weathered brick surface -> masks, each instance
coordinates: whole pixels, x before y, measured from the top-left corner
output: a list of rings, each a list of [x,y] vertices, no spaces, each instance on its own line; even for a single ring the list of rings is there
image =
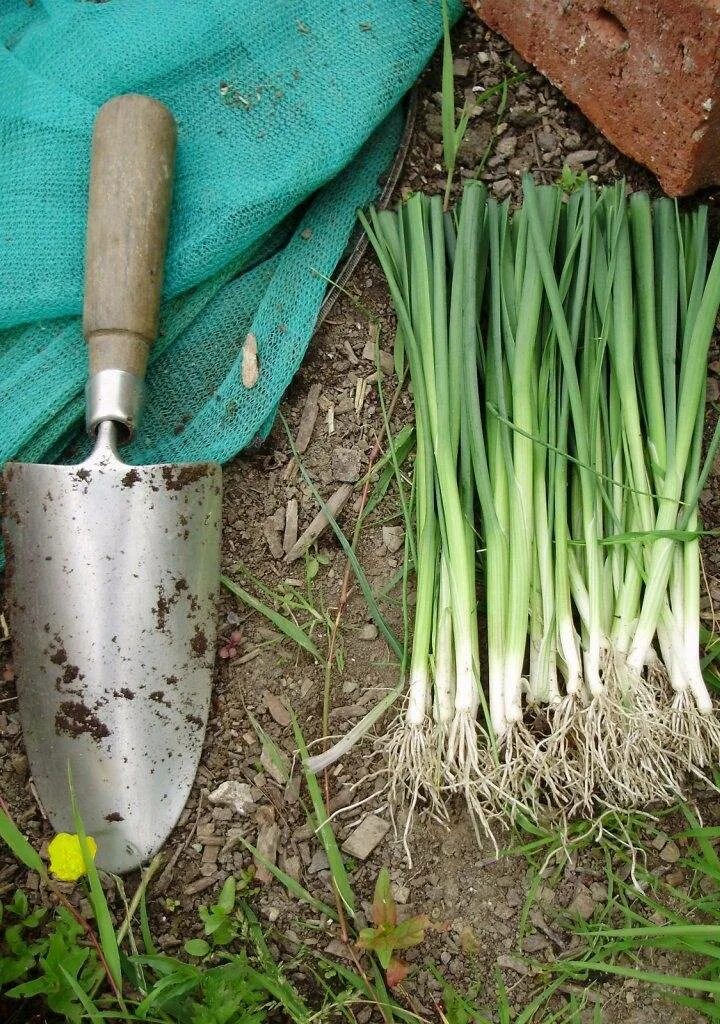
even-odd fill
[[[533,64],[571,98],[617,147],[651,169],[670,195],[689,194],[701,187],[720,183],[720,0],[608,0],[605,4],[584,0],[469,0],[482,21],[508,39],[525,60]]]

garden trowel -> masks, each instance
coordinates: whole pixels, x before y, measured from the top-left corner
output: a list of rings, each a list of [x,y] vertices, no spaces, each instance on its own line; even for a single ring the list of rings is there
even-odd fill
[[[116,452],[136,431],[149,350],[156,336],[170,206],[175,146],[175,125],[171,113],[159,102],[140,95],[124,95],[107,102],[97,114],[93,136],[87,233],[83,327],[90,357],[85,424],[95,443],[91,456],[77,466],[9,463],[5,471],[5,533],[8,559],[9,603],[20,716],[32,775],[42,806],[56,830],[74,832],[69,775],[86,831],[96,839],[98,866],[119,873],[142,864],[160,847],[181,815],[197,770],[210,702],[219,564],[221,469],[214,463],[135,466],[122,462]]]

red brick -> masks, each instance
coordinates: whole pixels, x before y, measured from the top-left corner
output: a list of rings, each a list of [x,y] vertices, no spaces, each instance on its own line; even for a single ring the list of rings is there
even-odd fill
[[[532,63],[577,104],[619,149],[650,168],[670,195],[687,195],[702,187],[720,183],[720,0],[608,0],[605,4],[584,0],[469,0],[479,16],[489,27],[503,34],[527,62]]]

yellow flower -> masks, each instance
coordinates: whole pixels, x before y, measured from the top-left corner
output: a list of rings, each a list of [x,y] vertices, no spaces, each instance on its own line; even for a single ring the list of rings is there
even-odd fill
[[[50,862],[50,871],[58,880],[67,882],[76,881],[86,873],[79,839],[77,834],[59,833],[49,842],[48,851]],[[94,838],[87,836],[87,846],[94,861],[97,849]]]

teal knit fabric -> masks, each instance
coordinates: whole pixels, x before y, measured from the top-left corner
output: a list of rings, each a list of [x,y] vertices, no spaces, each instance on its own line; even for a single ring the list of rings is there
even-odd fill
[[[254,438],[267,432],[281,397],[305,354],[326,286],[347,244],[358,206],[371,202],[403,129],[399,103],[433,52],[442,31],[439,0],[37,0],[4,0],[0,13],[0,461],[11,459],[53,461],[81,430],[86,363],[80,320],[90,138],[94,116],[105,99],[122,92],[143,92],[162,100],[178,122],[178,156],[160,335],[149,368],[145,408],[137,440],[123,455],[131,461],[228,460]],[[242,346],[249,330],[257,337],[261,373],[254,389],[241,384]]]

